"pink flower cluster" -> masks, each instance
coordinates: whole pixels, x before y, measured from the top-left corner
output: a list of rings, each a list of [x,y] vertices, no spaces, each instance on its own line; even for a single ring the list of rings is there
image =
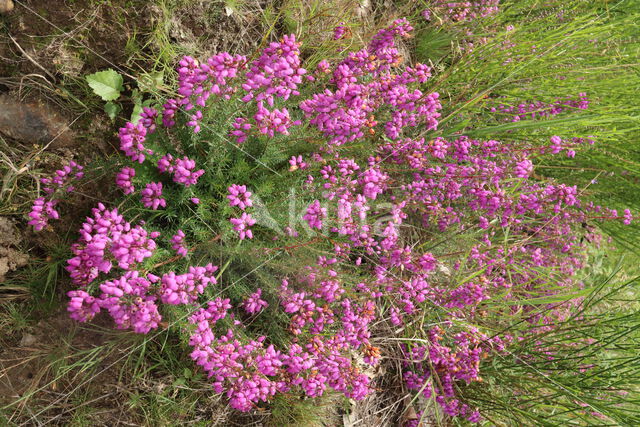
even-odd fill
[[[262,51],[261,56],[251,63],[245,77],[242,88],[248,93],[241,99],[245,102],[266,100],[269,105],[273,106],[276,97],[286,100],[292,95],[299,95],[298,87],[302,82],[302,77],[307,71],[301,67],[299,45],[294,35],[285,35],[280,41],[270,43],[268,47]]]
[[[126,156],[130,157],[133,162],[143,163],[147,156],[153,154],[152,149],[145,148],[144,143],[146,141],[147,129],[141,121],[136,124],[129,122],[119,130],[120,148]]]
[[[253,233],[250,227],[255,225],[256,221],[249,213],[243,212],[240,217],[235,218],[231,218],[230,221],[233,226],[234,231],[238,232],[239,238],[240,240],[249,239],[253,239]]]
[[[588,108],[589,104],[589,100],[586,93],[580,93],[577,98],[569,97],[562,99],[558,99],[552,103],[540,101],[536,101],[528,103],[521,103],[515,106],[501,104],[496,107],[490,107],[491,112],[495,112],[505,116],[504,121],[516,122],[528,119],[539,119],[545,117],[551,117],[567,111],[583,110]]]
[[[162,191],[163,187],[161,182],[152,182],[147,184],[141,192],[141,201],[144,206],[151,209],[156,210],[160,207],[166,207],[166,200],[162,196]]]
[[[123,190],[125,195],[132,194],[135,190],[132,180],[135,175],[135,170],[131,167],[125,167],[120,170],[116,176],[116,185]]]
[[[496,140],[479,141],[462,136],[454,140],[401,138],[387,131],[388,140],[379,142],[374,154],[363,165],[332,150],[328,156],[312,154],[310,169],[320,171],[307,179],[307,190],[320,192],[329,201],[337,202],[330,232],[349,238],[335,247],[336,258],[351,263],[351,253],[363,254],[374,263],[362,264],[362,254],[355,260],[356,266],[370,266],[372,281],[358,285],[358,290],[374,300],[383,297],[393,303],[388,313],[392,324],[400,325],[433,305],[441,308],[454,318],[472,319],[483,311],[485,302],[497,297],[517,300],[559,294],[561,288],[575,286],[570,278],[585,262],[584,246],[573,231],[588,219],[617,219],[627,223],[631,220],[631,212],[619,217],[617,211],[580,203],[577,188],[558,184],[531,181],[534,156],[549,153],[554,154],[590,139],[578,138],[569,143],[558,137],[552,138],[550,147],[535,148],[522,144],[504,144]],[[436,401],[448,415],[464,417],[473,422],[481,421],[478,412],[462,403],[456,391],[456,381],[470,382],[479,379],[479,362],[483,353],[489,353],[493,347],[469,346],[481,338],[459,342],[459,355],[449,348],[432,347],[448,356],[438,359],[434,353],[420,380],[406,373],[409,388],[422,389],[427,379],[437,374],[439,378],[423,390],[436,395]],[[416,226],[441,232],[457,226],[461,231],[474,226],[484,231],[479,244],[473,246],[468,256],[461,256],[446,269],[484,271],[471,280],[453,287],[445,275],[435,273],[442,264],[430,253],[415,253],[412,247],[403,243],[401,231],[411,217]],[[313,320],[312,334],[334,319],[305,299],[303,293],[296,293],[285,299],[285,311],[293,313],[292,332],[298,334]],[[569,304],[544,311],[522,303],[522,311],[527,323],[551,325],[566,316]],[[303,218],[313,227],[320,229],[327,212],[316,199],[308,208]],[[323,280],[317,292],[330,302],[340,300],[335,280]],[[514,242],[507,248],[492,245],[503,227],[509,227],[509,237]],[[374,200],[385,200],[390,206],[381,212],[370,203]],[[555,279],[552,283],[540,277],[539,268],[546,268]],[[394,31],[382,33],[372,44],[384,42]],[[509,336],[496,336],[494,342],[509,341]],[[378,118],[382,104],[371,112]],[[536,327],[529,333],[534,335],[545,328]],[[517,272],[512,270],[511,265],[519,265]],[[412,125],[404,123],[399,126],[404,129]],[[375,218],[388,218],[383,222]]]
[[[247,117],[237,117],[232,125],[234,129],[228,133],[239,143],[245,142],[254,126],[259,133],[273,137],[277,133],[289,135],[289,128],[302,124],[300,120],[292,120],[287,108],[268,110],[263,104],[264,100],[272,108],[277,97],[287,101],[293,95],[299,95],[298,87],[303,81],[306,70],[301,67],[299,44],[295,39],[294,35],[285,36],[278,42],[272,42],[262,53],[260,57],[251,63],[241,87],[246,93],[241,99],[247,103],[254,101],[257,108],[253,116],[253,124]]]
[[[52,177],[48,178],[42,178],[41,181],[46,196],[40,197],[34,200],[30,213],[28,215],[30,219],[28,224],[32,226],[35,231],[40,231],[46,227],[50,219],[59,219],[59,214],[55,208],[59,201],[59,193],[71,193],[75,188],[72,182],[82,179],[84,175],[83,166],[79,165],[76,162],[72,161],[61,169],[55,171]]]
[[[246,208],[253,206],[251,198],[252,193],[248,191],[245,185],[232,184],[228,189],[229,193],[227,197],[231,207],[236,206],[242,210],[245,211]],[[250,227],[256,224],[256,220],[249,214],[247,212],[242,212],[241,217],[231,218],[230,221],[233,226],[234,231],[238,232],[240,240],[249,239],[253,239],[253,233]]]
[[[322,207],[319,200],[315,200],[308,208],[306,213],[303,218],[308,224],[310,228],[321,230],[323,226],[322,220],[327,216],[327,209]]]
[[[83,290],[70,291],[68,295],[70,299],[68,310],[72,318],[83,323],[90,320],[103,309],[107,311],[119,329],[132,329],[137,333],[145,334],[158,327],[161,317],[156,302],[159,296],[162,302],[166,304],[193,304],[208,284],[215,284],[216,280],[213,274],[218,268],[209,264],[204,267],[190,267],[188,274],[176,275],[172,272],[163,275],[161,279],[150,273],[144,276],[138,270],[129,270],[121,277],[103,282],[99,287],[101,294],[98,299]],[[153,285],[160,280],[162,286],[156,290]]]
[[[179,109],[186,111],[192,111],[196,106],[201,108],[205,107],[208,100],[212,95],[229,99],[235,90],[229,83],[236,77],[239,70],[246,65],[246,57],[238,55],[234,56],[227,53],[220,53],[209,58],[203,63],[189,56],[185,56],[179,63],[178,72],[178,98],[170,99],[163,105],[162,122],[165,127],[173,127],[176,123],[176,115]],[[203,119],[202,111],[198,109],[191,116],[187,126],[193,127],[196,133],[200,130],[199,122]]]
[[[493,15],[497,13],[499,9],[499,4],[500,0],[470,0],[460,1],[438,0],[430,0],[430,7],[447,21],[458,22],[469,21]]]
[[[378,117],[388,117],[382,124],[386,135],[392,139],[398,138],[405,127],[423,126],[431,130],[437,127],[440,106],[438,93],[424,94],[418,89],[409,87],[416,83],[425,83],[430,76],[430,70],[426,65],[418,64],[414,67],[406,67],[404,71],[396,73],[391,70],[400,64],[401,56],[393,40],[397,37],[408,37],[412,28],[406,20],[398,19],[390,27],[380,31],[366,48],[352,53],[334,68],[330,82],[335,87],[334,91],[328,88],[299,104],[310,123],[319,129],[332,145],[341,145],[375,133],[375,128],[378,124]]]
[[[250,314],[254,314],[258,313],[268,306],[268,303],[264,300],[261,299],[262,293],[262,289],[258,289],[255,293],[252,294],[243,302],[243,306],[246,312]]]
[[[71,161],[60,170],[56,170],[53,176],[49,178],[42,178],[40,181],[43,186],[43,190],[46,194],[51,195],[60,190],[68,193],[73,191],[75,188],[72,184],[73,181],[79,180],[84,177],[83,166],[80,165],[73,161]]]
[[[71,318],[79,322],[83,322],[90,321],[94,316],[100,312],[101,308],[98,300],[83,290],[75,290],[67,292],[67,296],[70,298],[67,309]]]
[[[339,25],[334,28],[333,37],[334,40],[338,40],[342,39],[346,37],[348,33],[348,28],[346,27],[344,22],[341,22],[340,25]]]
[[[50,219],[59,219],[59,214],[55,208],[55,207],[59,200],[55,199],[48,200],[44,197],[40,197],[34,200],[31,210],[28,215],[31,218],[27,224],[32,225],[35,231],[40,231],[46,227]]]
[[[185,233],[181,230],[177,230],[176,234],[171,237],[171,241],[172,249],[174,249],[178,255],[183,256],[181,257],[186,257],[188,253],[188,249],[185,245]]]
[[[450,344],[445,344],[446,331],[439,326],[435,326],[427,332],[428,340],[428,345],[402,346],[405,357],[403,363],[405,371],[403,376],[408,388],[419,392],[427,399],[434,398],[446,414],[452,417],[463,417],[474,424],[481,421],[480,413],[459,400],[455,391],[455,382],[460,381],[468,384],[482,380],[479,374],[481,359],[494,351],[500,351],[504,349],[505,342],[500,338],[489,338],[474,328],[454,334]],[[446,324],[445,329],[452,329],[451,324]],[[510,342],[512,338],[507,335],[506,342]]]
[[[160,296],[163,303],[172,305],[183,304],[194,304],[209,284],[216,284],[217,280],[214,275],[218,268],[210,263],[203,267],[189,267],[188,273],[177,275],[172,271],[162,276],[161,281]]]
[[[228,189],[229,193],[227,197],[229,201],[230,206],[236,206],[243,210],[247,208],[252,206],[252,202],[251,197],[252,193],[248,191],[245,185],[232,184]]]
[[[155,238],[160,234],[156,232],[147,232],[141,225],[133,226],[124,219],[115,209],[108,210],[101,203],[93,211],[92,217],[88,217],[80,230],[80,239],[71,247],[75,256],[68,260],[67,268],[75,285],[79,285],[81,289],[70,291],[68,308],[71,318],[84,323],[90,320],[103,309],[107,311],[119,329],[131,329],[135,332],[145,334],[158,327],[161,317],[157,303],[158,299],[165,304],[194,304],[209,284],[216,284],[217,280],[214,275],[218,268],[210,263],[203,267],[190,266],[186,274],[177,275],[173,272],[168,272],[159,277],[151,273],[141,273],[137,268],[145,259],[152,256],[156,248]],[[99,297],[92,296],[88,291],[90,284],[102,274],[110,274],[113,270],[115,262],[120,269],[126,271],[121,276],[102,282],[98,287],[101,293]]]
[[[158,160],[158,168],[160,172],[173,174],[173,179],[175,183],[183,184],[186,188],[197,183],[199,177],[203,175],[205,171],[202,169],[195,171],[196,166],[195,161],[190,159],[186,156],[182,158],[175,158],[170,154],[166,154]]]
[[[233,130],[229,132],[230,136],[235,137],[236,142],[239,144],[243,143],[248,139],[249,133],[252,128],[252,124],[245,118],[236,118],[232,124]]]
[[[216,335],[216,323],[228,316],[228,312],[232,307],[228,299],[217,298],[208,303],[208,307],[199,309],[189,320],[195,326],[189,342],[193,349],[191,356],[214,381],[213,386],[216,392],[225,393],[232,407],[241,411],[249,411],[261,402],[266,402],[277,393],[287,393],[297,389],[310,397],[322,396],[328,386],[348,397],[360,400],[370,392],[369,377],[362,373],[348,354],[355,349],[362,348],[366,355],[366,364],[376,364],[379,357],[378,350],[370,345],[368,326],[374,317],[374,307],[372,302],[360,304],[348,299],[337,301],[336,292],[329,292],[326,298],[292,290],[288,281],[284,279],[282,289],[282,305],[291,318],[291,328],[296,335],[301,335],[303,328],[312,334],[307,343],[293,343],[284,351],[279,351],[272,345],[266,344],[267,337],[263,336],[245,343],[241,342],[230,328],[225,333]],[[323,287],[321,278],[328,276],[333,277],[336,284],[335,291],[342,289],[335,273],[329,266],[336,261],[321,258],[316,267],[308,267],[304,277],[300,277],[302,287]],[[243,304],[246,311],[254,315],[268,304],[261,299],[261,290],[257,289]],[[335,323],[340,325],[334,337],[322,333]],[[335,303],[331,310],[325,304],[330,301]]]
[[[140,121],[142,125],[146,128],[149,134],[154,133],[156,129],[156,122],[159,114],[157,110],[153,108],[147,107],[143,107],[143,111],[140,115]]]
[[[132,329],[137,333],[146,334],[152,329],[157,328],[161,319],[156,302],[156,296],[148,293],[152,282],[157,281],[157,277],[150,275],[146,277],[141,276],[139,272],[135,271],[127,271],[124,275],[117,279],[106,281],[100,285],[101,295],[98,301],[100,307],[107,310],[118,329]]]
[[[272,111],[267,110],[263,105],[261,100],[258,104],[258,109],[254,116],[254,120],[260,133],[273,137],[276,132],[285,135],[289,135],[288,129],[293,126],[300,125],[302,121],[298,120],[294,121],[290,119],[288,110],[284,107],[282,110],[276,109]]]
[[[306,169],[309,165],[304,161],[302,155],[297,155],[299,156],[292,156],[289,161],[290,166],[289,171],[292,172],[299,169],[302,170]]]
[[[576,154],[575,148],[581,144],[587,142],[592,145],[596,142],[592,137],[583,138],[575,137],[570,140],[563,140],[560,136],[555,135],[550,138],[550,145],[546,147],[540,147],[540,154],[548,153],[557,154],[565,150],[567,157],[574,158]]]
[[[71,247],[74,257],[68,260],[66,269],[70,274],[74,284],[85,287],[92,282],[102,273],[109,273],[115,263],[118,267],[127,270],[151,256],[156,248],[156,243],[153,239],[159,236],[158,232],[149,233],[140,225],[134,226],[128,222],[118,213],[117,209],[109,210],[100,202],[97,208],[92,209],[92,216],[87,218],[79,232],[81,237]]]

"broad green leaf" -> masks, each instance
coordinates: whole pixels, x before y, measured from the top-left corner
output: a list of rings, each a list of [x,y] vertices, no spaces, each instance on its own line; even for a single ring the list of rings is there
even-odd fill
[[[89,85],[95,94],[99,96],[105,101],[115,101],[119,96],[123,89],[123,79],[121,75],[112,69],[98,72],[85,77]]]

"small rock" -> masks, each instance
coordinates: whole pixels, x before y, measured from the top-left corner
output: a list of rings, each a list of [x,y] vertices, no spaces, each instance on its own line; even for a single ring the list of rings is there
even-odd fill
[[[448,277],[451,276],[451,272],[449,268],[443,264],[438,264],[438,271]]]
[[[35,335],[29,334],[28,333],[23,335],[20,342],[20,346],[23,347],[28,347],[33,345],[37,343],[38,339]]]
[[[16,270],[27,265],[29,259],[28,255],[22,253],[14,249],[0,246],[0,283],[3,283],[5,279],[5,276],[8,272]]]
[[[29,259],[28,255],[23,253],[18,250],[13,248],[12,246],[16,246],[22,241],[16,230],[13,221],[5,217],[0,217],[0,283],[4,282],[6,274],[26,265]]]
[[[11,12],[14,8],[14,4],[12,0],[0,0],[0,14],[3,14]]]
[[[18,233],[14,221],[8,217],[0,216],[0,245],[5,246],[14,246],[19,244],[22,240],[21,236]]]
[[[53,109],[42,103],[23,103],[7,95],[0,95],[0,132],[12,138],[30,145],[34,143],[46,144],[56,138],[51,148],[58,148],[72,146],[74,137],[72,132],[67,126],[67,121]]]

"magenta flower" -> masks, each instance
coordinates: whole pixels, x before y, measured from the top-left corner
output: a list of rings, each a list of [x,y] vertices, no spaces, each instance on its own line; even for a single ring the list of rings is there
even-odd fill
[[[71,161],[61,169],[55,171],[52,177],[48,178],[43,178],[39,181],[43,184],[43,191],[49,195],[53,194],[56,190],[60,189],[68,193],[73,191],[75,188],[70,183],[75,180],[79,180],[84,177],[83,167],[75,162]]]
[[[203,169],[195,170],[196,166],[195,161],[185,157],[184,158],[176,160],[175,164],[174,177],[173,176],[174,182],[182,184],[186,187],[197,184],[199,177],[203,175],[205,171]]]
[[[179,158],[175,159],[171,154],[167,154],[160,158],[157,165],[160,172],[173,174],[173,179],[175,183],[183,184],[186,188],[197,183],[199,177],[203,175],[205,171],[202,169],[195,171],[196,166],[195,161],[190,159],[186,156],[181,159]]]
[[[116,176],[116,185],[122,189],[125,195],[131,194],[136,190],[132,182],[132,179],[135,175],[135,170],[130,167],[125,167],[120,170]]]
[[[163,249],[157,253],[158,232],[145,229],[144,219],[158,216],[146,211],[132,225],[118,211],[99,204],[82,225],[66,267],[78,289],[69,292],[69,315],[83,323],[105,310],[119,328],[146,334],[160,325],[161,311],[177,322],[181,312],[193,312],[177,330],[187,334],[191,358],[207,377],[214,392],[223,395],[234,409],[247,412],[266,406],[278,393],[309,398],[332,392],[359,401],[375,390],[368,372],[383,358],[374,329],[405,334],[432,307],[441,307],[442,319],[422,331],[420,338],[399,345],[398,365],[407,388],[438,405],[444,415],[478,423],[483,419],[464,393],[468,385],[480,382],[493,357],[506,354],[513,340],[527,340],[543,358],[554,359],[539,336],[563,323],[575,306],[536,307],[526,301],[576,288],[575,274],[588,262],[587,241],[600,242],[596,227],[580,225],[603,219],[631,223],[632,215],[581,201],[579,188],[531,177],[535,154],[572,152],[580,144],[594,142],[592,138],[553,138],[542,150],[524,141],[478,140],[458,135],[449,138],[411,137],[437,128],[441,107],[438,93],[423,92],[432,70],[424,64],[407,65],[397,39],[409,37],[412,27],[406,19],[397,19],[358,51],[350,51],[331,63],[322,60],[314,74],[319,84],[305,89],[306,100],[290,100],[309,79],[301,65],[299,44],[292,35],[273,42],[253,59],[221,53],[204,60],[184,56],[177,65],[178,94],[163,105],[162,124],[198,131],[210,109],[207,101],[244,103],[229,132],[240,144],[251,136],[286,134],[299,122],[292,120],[286,107],[299,105],[316,136],[299,150],[315,145],[315,152],[289,158],[290,171],[309,169],[308,176],[293,176],[312,201],[301,213],[309,228],[326,232],[326,239],[297,239],[296,224],[283,225],[282,246],[251,252],[256,256],[276,250],[314,261],[295,264],[268,305],[257,287],[232,307],[230,288],[209,289],[217,283],[215,265],[191,266],[184,272],[171,271],[171,263],[186,264]],[[55,195],[66,192],[82,170],[71,164],[52,178],[43,180],[46,196],[35,201],[29,223],[41,229],[57,214]],[[183,228],[189,221],[190,203],[201,203],[192,189],[177,188],[175,198],[188,203],[168,221],[152,221],[169,236],[163,242],[183,258],[190,253]],[[121,128],[121,143],[128,156],[141,163],[150,153],[143,144],[159,123],[158,112],[145,108],[138,123]],[[498,0],[481,0],[456,4],[443,0],[433,0],[427,5],[434,16],[450,21],[474,19],[493,12]],[[244,184],[228,186],[229,207],[241,209],[229,222],[240,240],[253,239],[252,194]],[[198,170],[195,161],[179,153],[155,155],[159,172],[188,187],[197,183],[204,170]],[[520,120],[556,114],[571,108],[587,108],[588,98],[546,104],[528,103],[498,113]],[[522,320],[516,339],[503,332],[495,334],[486,314],[499,298]],[[281,340],[255,335],[254,320],[268,306],[289,336]],[[162,182],[147,182],[140,196],[147,209],[166,207]],[[159,137],[160,144],[204,155],[206,147],[178,144],[181,133]],[[429,253],[430,243],[452,236],[469,247]],[[134,168],[123,168],[115,179],[126,194],[134,192]],[[296,150],[297,137],[288,148],[274,149],[273,154]],[[337,30],[339,40],[349,34],[342,24]],[[199,212],[216,206],[201,206]]]
[[[522,178],[528,178],[533,171],[533,164],[529,159],[525,159],[517,163],[514,171],[514,175],[517,177]]]
[[[268,306],[267,302],[261,299],[262,291],[259,287],[256,292],[252,294],[243,302],[243,306],[246,312],[250,314],[255,314],[261,311]]]
[[[177,101],[174,99],[168,99],[166,103],[163,106],[162,118],[163,126],[167,127],[167,128],[175,126],[176,122],[175,121],[175,115],[179,107]]]
[[[53,197],[58,194],[69,193],[75,190],[72,182],[82,179],[84,175],[83,166],[71,161],[61,169],[55,171],[51,177],[45,178],[41,178],[40,181],[43,185],[42,189],[46,193],[46,197],[40,197],[34,200],[31,210],[28,215],[30,219],[28,224],[33,226],[35,231],[40,231],[46,227],[50,219],[59,219],[59,214],[55,208],[60,199]]]
[[[189,267],[188,273],[177,275],[173,272],[165,273],[160,280],[161,286],[160,293],[161,301],[166,304],[176,305],[181,304],[192,304],[197,302],[199,295],[203,294],[206,287],[218,283],[214,275],[218,268],[209,263],[205,266]]]
[[[171,241],[172,249],[176,250],[177,254],[183,256],[181,257],[186,257],[188,253],[188,250],[184,242],[185,236],[184,232],[182,230],[178,230],[176,234],[171,237]]]
[[[147,129],[142,122],[139,122],[135,125],[129,121],[125,126],[119,130],[120,146],[121,150],[134,161],[139,163],[143,163],[147,155],[152,155],[153,151],[144,147],[144,143],[146,139]]]
[[[306,169],[309,165],[307,163],[303,161],[303,159],[301,155],[297,155],[299,156],[292,156],[289,161],[290,165],[289,171],[292,172],[299,169],[302,170]]]
[[[190,120],[187,122],[187,126],[193,127],[194,134],[195,133],[199,133],[201,129],[200,123],[203,117],[202,112],[198,109],[195,113],[190,116]]]
[[[228,187],[229,194],[227,197],[229,200],[230,206],[237,206],[244,211],[247,207],[252,207],[252,202],[251,198],[252,193],[248,191],[245,185],[240,185],[234,184]]]
[[[253,234],[250,228],[252,226],[257,222],[252,218],[250,214],[243,212],[239,218],[231,218],[230,221],[233,225],[234,231],[238,232],[240,240],[249,239],[253,238]]]
[[[541,101],[522,102],[516,105],[507,105],[501,104],[496,107],[491,107],[490,111],[499,113],[504,117],[504,121],[518,122],[522,120],[532,119],[538,119],[546,117],[551,117],[568,111],[572,111],[580,109],[587,109],[590,103],[586,93],[580,93],[578,97],[570,97],[562,99],[558,98],[555,102],[550,103]],[[506,30],[509,31],[509,25]]]
[[[67,269],[75,285],[86,286],[101,274],[111,272],[114,260],[120,268],[127,269],[151,256],[157,247],[153,239],[159,236],[158,232],[148,232],[140,225],[133,226],[118,213],[117,209],[107,210],[103,204],[99,203],[97,208],[92,209],[92,216],[87,218],[80,230],[80,238],[71,247],[74,257],[69,259]]]
[[[562,143],[562,139],[558,136],[553,136],[550,138],[551,146],[550,144],[551,152],[554,154],[558,154],[562,149],[563,148]]]
[[[272,111],[265,109],[261,100],[258,104],[258,108],[254,118],[257,127],[260,133],[273,137],[276,132],[285,135],[289,135],[288,129],[293,126],[300,125],[302,121],[298,120],[294,121],[290,118],[288,110],[284,107],[282,110],[276,109]]]
[[[242,87],[247,93],[242,99],[245,103],[254,99],[258,101],[266,100],[268,104],[272,107],[275,96],[287,100],[292,95],[299,95],[298,85],[302,83],[302,77],[307,71],[301,67],[299,44],[295,39],[295,35],[286,35],[278,42],[271,42],[268,47],[264,49],[260,57],[251,63]]]
[[[141,200],[144,206],[151,209],[156,210],[160,207],[166,207],[166,200],[162,196],[162,182],[150,182],[141,192]]]
[[[174,171],[174,165],[175,161],[174,157],[170,154],[167,153],[158,160],[157,166],[159,171],[163,173],[173,173]]]
[[[141,118],[140,121],[147,130],[148,134],[154,133],[156,129],[156,121],[158,117],[158,112],[156,109],[148,107],[143,107],[143,111],[140,115]]]
[[[323,59],[318,63],[317,68],[317,72],[320,74],[327,74],[331,72],[331,68],[330,64],[327,60]]]
[[[31,211],[28,215],[31,219],[28,224],[33,226],[35,231],[40,231],[48,225],[49,219],[59,219],[59,214],[54,208],[58,201],[55,199],[48,201],[43,197],[41,197],[34,200]]]
[[[238,144],[245,142],[248,136],[248,132],[251,130],[252,126],[246,118],[236,118],[232,124],[233,130],[229,132],[230,136],[235,137]]]
[[[327,209],[320,206],[320,201],[316,200],[308,206],[307,213],[302,217],[308,224],[310,228],[322,229],[323,224],[321,220],[327,216]]]
[[[152,329],[157,328],[161,318],[155,301],[157,296],[148,293],[152,282],[148,278],[141,276],[138,271],[129,271],[119,278],[107,281],[100,285],[101,294],[100,299],[100,306],[108,311],[118,329],[132,329],[137,333],[146,334]]]
[[[67,294],[70,298],[67,309],[71,318],[79,322],[86,322],[92,319],[96,314],[100,312],[100,305],[98,300],[83,290],[77,290],[73,291],[69,291]]]
[[[346,36],[347,31],[347,27],[345,25],[342,21],[339,25],[334,28],[334,32],[333,37],[334,40],[339,40]]]

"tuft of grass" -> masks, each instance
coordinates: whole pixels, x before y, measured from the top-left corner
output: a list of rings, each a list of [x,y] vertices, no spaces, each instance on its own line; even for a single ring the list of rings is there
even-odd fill
[[[494,31],[489,42],[478,47],[470,54],[461,56],[443,73],[435,78],[432,87],[448,98],[448,108],[441,123],[447,128],[475,137],[488,137],[504,140],[525,140],[535,145],[545,146],[551,136],[558,135],[564,138],[596,136],[596,143],[592,146],[585,144],[578,147],[576,158],[546,157],[536,165],[536,172],[585,189],[586,198],[600,205],[640,212],[640,201],[638,197],[640,168],[640,146],[638,142],[640,116],[635,99],[638,88],[638,63],[640,40],[637,23],[640,16],[640,7],[636,2],[624,0],[615,2],[601,1],[586,3],[578,1],[546,2],[530,1],[504,2],[501,12],[491,21]],[[586,111],[569,111],[551,118],[506,123],[488,109],[497,104],[513,105],[540,100],[548,102],[585,92],[592,103]],[[601,226],[622,247],[639,251],[640,227],[636,223],[630,227],[611,222]],[[512,31],[504,30],[509,23],[515,27]]]
[[[341,417],[338,413],[341,399],[330,393],[328,393],[319,398],[311,399],[302,399],[297,396],[293,395],[284,394],[276,396],[271,404],[271,410],[267,425],[274,427],[291,427],[298,426],[321,427],[326,427],[338,425],[342,423]]]

